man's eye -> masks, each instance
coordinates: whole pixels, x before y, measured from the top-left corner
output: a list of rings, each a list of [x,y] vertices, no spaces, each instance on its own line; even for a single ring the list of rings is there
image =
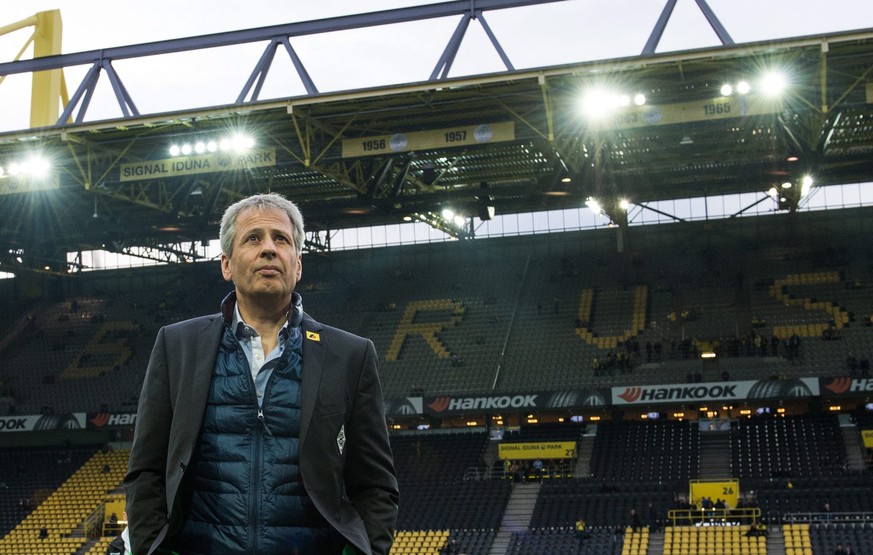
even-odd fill
[[[251,235],[246,238],[246,241],[251,242],[256,241],[260,238],[256,235]]]

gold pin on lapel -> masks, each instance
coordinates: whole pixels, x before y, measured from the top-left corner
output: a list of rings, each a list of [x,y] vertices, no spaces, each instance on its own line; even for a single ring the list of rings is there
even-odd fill
[[[306,331],[306,337],[309,341],[310,340],[317,342],[320,342],[320,334],[315,332],[310,331]]]

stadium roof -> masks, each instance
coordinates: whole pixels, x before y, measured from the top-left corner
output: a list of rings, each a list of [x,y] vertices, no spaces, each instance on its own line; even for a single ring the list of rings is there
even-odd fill
[[[0,167],[40,153],[52,163],[47,179],[0,178],[0,270],[15,272],[13,259],[23,257],[20,267],[66,271],[66,252],[104,248],[115,251],[143,245],[168,253],[168,261],[185,256],[170,246],[214,238],[223,207],[252,192],[277,191],[299,203],[310,230],[332,230],[417,220],[459,234],[439,217],[442,207],[473,217],[488,204],[502,214],[580,207],[589,196],[597,198],[617,221],[616,200],[624,197],[639,205],[658,200],[749,192],[765,195],[769,188],[791,182],[796,192],[803,175],[811,172],[817,185],[871,181],[873,171],[873,29],[460,78],[176,112],[0,134]],[[597,87],[628,95],[629,105],[616,104],[607,116],[596,121],[581,111],[582,98]],[[787,86],[781,96],[766,97],[759,80],[773,69],[784,72]],[[251,135],[255,144],[243,154],[221,151],[220,139],[241,133]],[[215,152],[170,155],[170,147],[215,142]],[[744,96],[735,90],[743,79],[752,87]],[[732,95],[723,96],[724,84],[733,84]],[[636,94],[645,95],[645,104],[634,104]]]

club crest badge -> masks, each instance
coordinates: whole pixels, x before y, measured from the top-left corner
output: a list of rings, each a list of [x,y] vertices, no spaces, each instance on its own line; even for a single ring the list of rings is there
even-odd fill
[[[346,441],[346,438],[344,429],[344,425],[342,425],[337,436],[336,440],[340,455],[341,453],[342,455]]]

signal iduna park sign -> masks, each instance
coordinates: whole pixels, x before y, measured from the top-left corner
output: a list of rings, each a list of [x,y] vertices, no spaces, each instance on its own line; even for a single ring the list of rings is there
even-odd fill
[[[119,181],[123,182],[147,180],[206,173],[223,172],[264,167],[271,167],[276,165],[276,148],[254,149],[244,153],[230,153],[220,152],[191,156],[183,156],[172,158],[121,164],[120,168]]]

